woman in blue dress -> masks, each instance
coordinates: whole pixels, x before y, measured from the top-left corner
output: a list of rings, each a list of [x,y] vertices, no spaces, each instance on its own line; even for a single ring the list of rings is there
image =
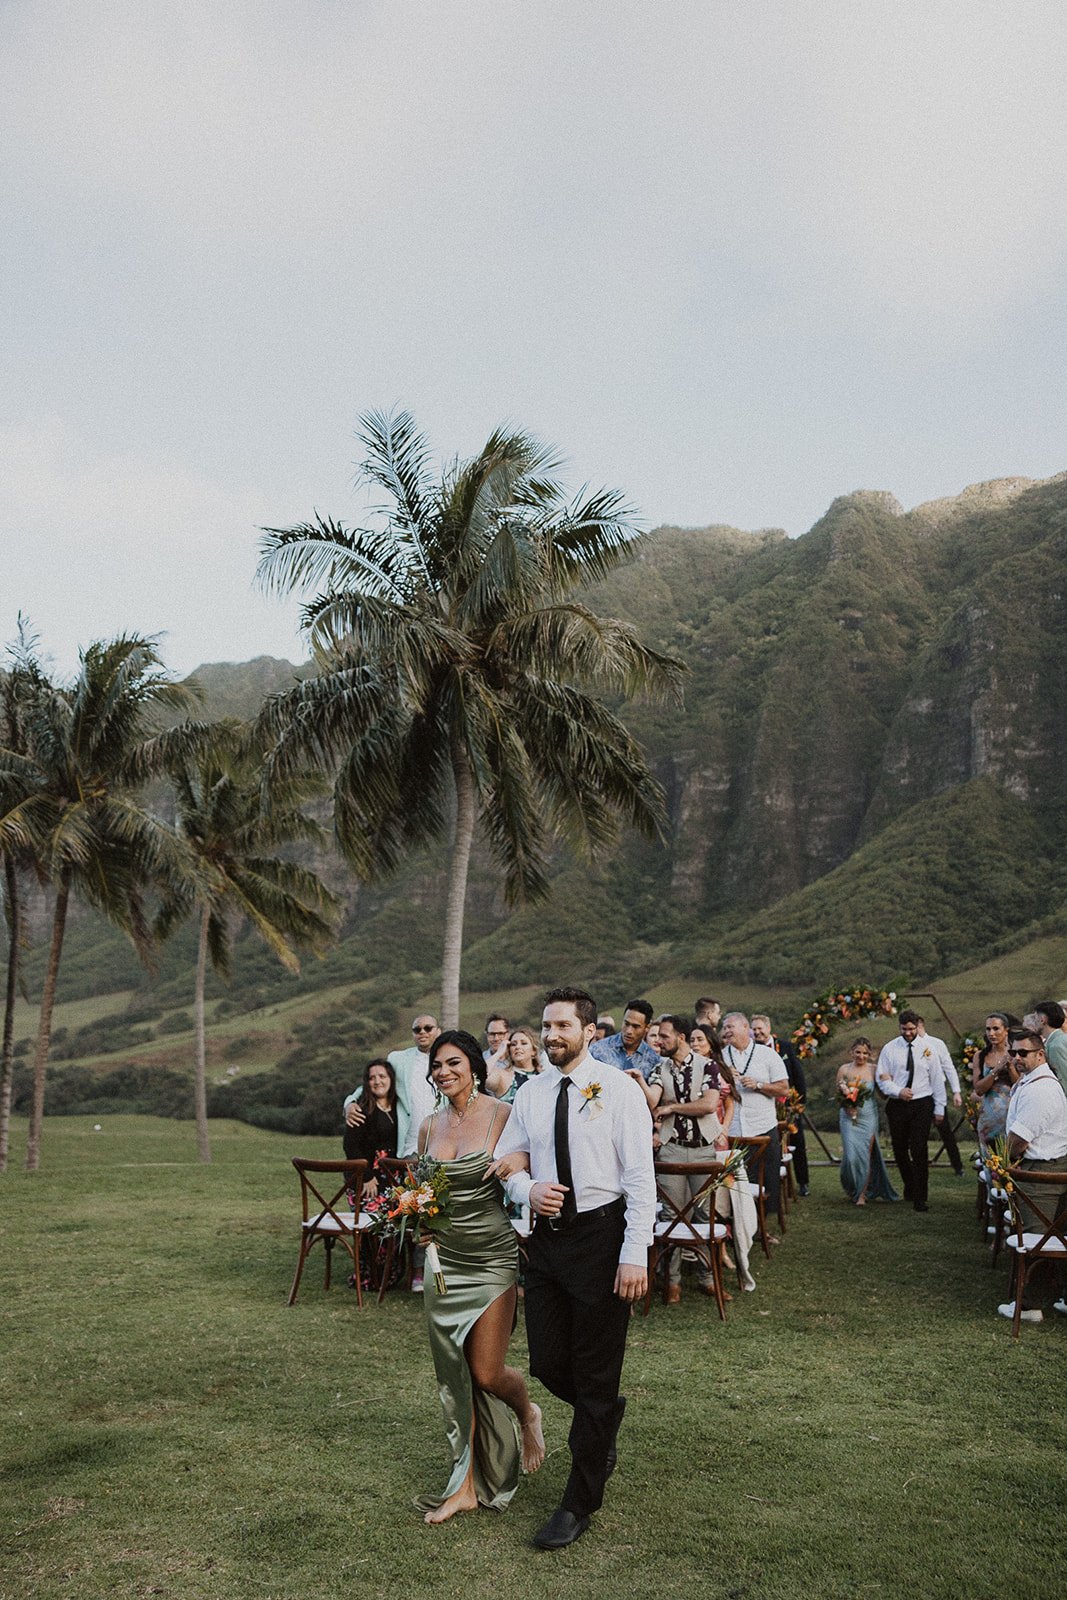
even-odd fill
[[[870,1041],[862,1036],[852,1046],[850,1059],[839,1068],[836,1081],[839,1091],[851,1079],[870,1084],[870,1093],[861,1104],[852,1109],[842,1106],[839,1113],[839,1128],[841,1139],[841,1155],[840,1176],[842,1185],[854,1205],[864,1206],[869,1198],[894,1201],[899,1197],[892,1186],[878,1140],[879,1118]]]

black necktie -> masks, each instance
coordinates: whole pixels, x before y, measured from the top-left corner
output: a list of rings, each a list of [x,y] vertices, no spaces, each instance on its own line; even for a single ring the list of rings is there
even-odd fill
[[[564,1197],[561,1216],[568,1220],[576,1215],[577,1210],[570,1156],[569,1135],[569,1110],[568,1093],[571,1083],[569,1075],[562,1075],[555,1108],[554,1125],[554,1140],[557,1175],[557,1181],[566,1187],[568,1192]]]
[[[913,1053],[913,1044],[909,1041],[907,1056],[907,1077],[905,1086],[909,1089],[913,1087],[914,1072],[915,1068]]]

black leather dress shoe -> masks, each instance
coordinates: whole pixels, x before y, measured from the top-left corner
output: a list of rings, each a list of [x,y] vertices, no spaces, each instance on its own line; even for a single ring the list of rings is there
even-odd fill
[[[535,1547],[548,1550],[565,1548],[576,1541],[590,1526],[590,1518],[586,1515],[579,1516],[561,1507],[555,1511],[544,1526],[533,1536],[532,1543]]]
[[[927,1203],[916,1201],[914,1203],[914,1209],[918,1212],[922,1212],[924,1213],[929,1211],[929,1207]]]

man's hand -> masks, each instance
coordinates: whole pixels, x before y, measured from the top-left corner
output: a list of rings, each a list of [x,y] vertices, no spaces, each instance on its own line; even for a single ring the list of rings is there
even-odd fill
[[[529,1192],[529,1203],[532,1210],[536,1215],[549,1217],[558,1216],[562,1209],[564,1199],[568,1191],[567,1187],[556,1183],[541,1182],[533,1184]]]
[[[953,1093],[953,1105],[958,1108],[962,1105],[962,1096],[958,1093]]]
[[[521,1170],[529,1170],[529,1155],[524,1151],[516,1150],[490,1163],[486,1170],[485,1177],[486,1181],[494,1177],[498,1178],[502,1183],[515,1173]]]
[[[647,1292],[647,1269],[631,1265],[620,1264],[617,1270],[614,1287],[614,1292],[621,1300],[632,1303],[644,1298]]]
[[[349,1127],[357,1127],[363,1124],[366,1120],[365,1114],[361,1111],[357,1102],[353,1101],[347,1108],[346,1117],[346,1122]]]
[[[911,1101],[913,1097],[913,1090],[906,1087],[901,1089],[898,1097],[903,1101]]]
[[[941,1126],[944,1120],[944,1114],[939,1115],[935,1113],[933,1119],[934,1124],[939,1127]]]

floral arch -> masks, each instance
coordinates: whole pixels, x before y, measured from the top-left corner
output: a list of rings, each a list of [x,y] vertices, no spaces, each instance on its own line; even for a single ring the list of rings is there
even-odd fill
[[[791,1033],[791,1041],[802,1059],[812,1059],[838,1023],[896,1015],[896,992],[855,984],[829,990],[808,1005],[801,1020]]]

